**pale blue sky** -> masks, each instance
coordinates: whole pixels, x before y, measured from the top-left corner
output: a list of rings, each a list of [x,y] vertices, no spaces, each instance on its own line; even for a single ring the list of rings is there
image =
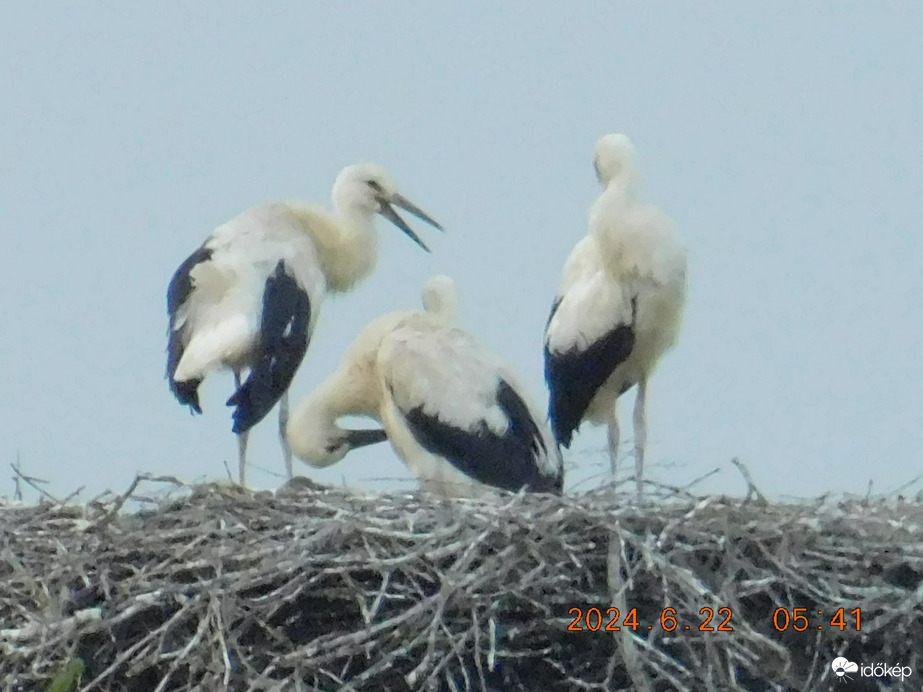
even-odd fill
[[[741,456],[764,491],[774,495],[864,491],[869,479],[886,492],[923,473],[923,357],[923,244],[920,227],[923,180],[923,4],[914,2],[632,3],[420,3],[4,3],[0,25],[0,276],[4,338],[0,340],[0,496],[13,490],[7,465],[19,454],[25,472],[53,480],[53,493],[123,488],[138,470],[202,479],[223,477],[237,452],[224,402],[232,387],[230,375],[213,378],[204,389],[205,416],[193,418],[173,400],[164,381],[165,289],[174,269],[212,228],[260,200],[291,197],[328,203],[332,180],[343,165],[368,159],[385,165],[405,193],[447,226],[445,237],[423,230],[434,254],[425,255],[383,221],[384,251],[375,274],[351,295],[327,302],[292,394],[297,402],[337,364],[340,352],[364,324],[381,312],[416,306],[422,281],[439,271],[457,279],[469,327],[517,365],[543,407],[541,333],[564,259],[585,230],[587,208],[597,192],[590,155],[595,137],[612,130],[629,133],[639,149],[643,197],[671,213],[690,248],[689,300],[683,335],[650,385],[650,477],[681,484],[721,465],[703,489],[737,492],[744,486],[727,460]],[[298,467],[314,479],[383,488],[408,474],[386,445],[355,454],[325,472]],[[571,484],[603,470],[604,431],[583,429],[571,454]],[[273,414],[251,436],[255,464],[277,473],[283,469]],[[254,469],[252,484],[272,488],[279,478]]]

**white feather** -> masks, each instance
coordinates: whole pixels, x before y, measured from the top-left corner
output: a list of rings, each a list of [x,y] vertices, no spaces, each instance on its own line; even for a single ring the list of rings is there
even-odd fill
[[[280,429],[284,428],[288,410],[287,390],[304,354],[305,342],[310,343],[326,291],[346,292],[373,271],[378,255],[378,235],[373,223],[376,213],[383,213],[422,246],[421,242],[390,205],[398,205],[440,229],[440,225],[398,193],[382,167],[367,163],[345,167],[338,175],[332,189],[333,213],[303,202],[269,202],[255,206],[214,230],[199,250],[188,258],[174,275],[168,290],[170,322],[167,363],[170,386],[178,400],[200,412],[197,389],[200,380],[213,370],[227,367],[238,373],[245,368],[263,367],[273,371],[270,379],[251,376],[230,400],[235,406],[234,419],[239,438],[240,483],[244,482],[247,432],[279,401]],[[290,314],[295,304],[309,311],[305,333],[279,343],[276,338],[266,340],[266,317],[274,310],[286,311],[284,315],[273,315],[272,325],[284,319],[281,336],[291,337],[296,317]],[[288,282],[269,282],[279,268],[294,280],[298,290],[292,291]],[[264,345],[289,351],[284,359],[265,351]],[[287,471],[291,477],[291,454],[282,439]],[[303,329],[304,317],[298,316],[299,329]],[[274,289],[268,298],[267,285]]]
[[[481,342],[440,311],[450,305],[449,315],[457,315],[454,291],[450,282],[428,283],[426,303],[437,312],[403,311],[382,316],[368,325],[353,342],[340,367],[297,408],[288,426],[288,436],[294,453],[312,465],[328,465],[342,458],[346,451],[330,453],[334,441],[343,435],[335,420],[348,414],[370,415],[381,422],[392,446],[422,484],[439,493],[453,495],[466,494],[484,486],[457,469],[447,460],[423,448],[409,429],[404,413],[417,409],[451,427],[474,434],[484,425],[496,435],[504,435],[511,423],[496,399],[501,377],[528,403],[522,384],[509,367]],[[558,472],[560,462],[557,447],[543,418],[532,405],[529,410],[540,431],[547,453],[533,459],[542,473],[549,476]],[[430,293],[438,286],[438,300]]]
[[[319,314],[325,291],[325,277],[320,265],[312,236],[308,235],[288,204],[283,202],[271,202],[251,208],[214,231],[203,245],[212,252],[210,259],[194,267],[191,273],[193,291],[177,312],[176,327],[186,335],[186,348],[173,376],[177,383],[201,378],[212,371],[224,367],[240,368],[246,364],[260,336],[263,292],[267,280],[280,261],[312,301],[309,338]]]
[[[400,408],[406,410],[422,407],[424,412],[462,430],[473,430],[483,420],[495,434],[501,435],[507,430],[509,422],[495,401],[502,362],[464,329],[445,324],[423,312],[409,317],[382,340],[378,356],[379,373]]]
[[[634,146],[624,134],[601,136],[594,148],[594,165],[604,189],[590,209],[587,236],[578,242],[565,264],[557,297],[559,304],[546,329],[546,345],[554,356],[574,350],[582,351],[622,325],[631,325],[635,342],[628,358],[609,374],[606,382],[597,392],[583,419],[593,422],[612,421],[616,399],[624,388],[650,376],[663,354],[676,343],[685,299],[687,255],[686,250],[669,217],[657,207],[638,204],[636,200],[637,183]]]

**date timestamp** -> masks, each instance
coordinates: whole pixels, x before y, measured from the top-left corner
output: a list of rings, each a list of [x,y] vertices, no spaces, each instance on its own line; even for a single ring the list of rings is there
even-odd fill
[[[622,619],[619,609],[613,607],[607,608],[604,612],[595,607],[585,609],[573,607],[567,613],[574,618],[566,630],[570,631],[619,631],[623,628],[629,628],[636,631],[644,626],[638,622],[637,608],[631,608]],[[677,612],[673,607],[666,607],[661,612],[658,624],[663,631],[670,632],[677,630],[719,631],[731,632],[734,628],[730,625],[732,614],[731,608],[723,607],[716,611],[708,607],[700,608],[699,615],[703,617],[690,625],[681,623],[676,619]],[[645,626],[648,631],[654,629],[655,624]]]
[[[855,608],[847,613],[843,607],[837,609],[828,622],[822,610],[811,611],[810,615],[812,618],[815,611],[821,619],[820,624],[813,624],[809,619],[809,612],[807,608],[795,608],[791,609],[780,607],[774,611],[772,623],[776,630],[783,632],[790,628],[799,631],[805,631],[809,629],[820,629],[837,627],[841,632],[854,624],[855,631],[861,631],[861,617],[860,608]],[[847,619],[847,615],[852,617]]]

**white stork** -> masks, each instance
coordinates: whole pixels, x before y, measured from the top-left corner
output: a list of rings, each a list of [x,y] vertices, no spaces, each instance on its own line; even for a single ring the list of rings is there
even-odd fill
[[[647,433],[645,406],[647,383],[660,357],[676,343],[685,299],[687,253],[668,216],[658,208],[636,203],[635,149],[626,135],[610,134],[599,138],[594,147],[594,161],[597,177],[604,189],[590,210],[588,235],[577,243],[566,263],[545,331],[545,376],[550,391],[549,417],[557,441],[569,448],[573,435],[583,421],[608,424],[608,438],[612,475],[616,473],[620,435],[616,403],[619,396],[637,384],[637,392],[633,420],[637,487],[640,495]]]
[[[453,281],[440,275],[427,282],[422,294],[427,311],[392,312],[373,321],[360,333],[347,352],[340,367],[298,406],[286,429],[293,452],[311,466],[325,467],[341,460],[352,448],[382,439],[385,433],[393,448],[424,487],[439,494],[452,496],[476,494],[487,487],[516,491],[561,492],[562,466],[560,451],[542,416],[527,404],[522,388],[508,366],[459,325]],[[385,431],[352,431],[341,428],[336,421],[346,415],[364,415],[380,421]]]
[[[288,477],[292,476],[291,453],[283,435],[288,416],[287,390],[307,350],[326,292],[340,293],[348,291],[374,269],[378,253],[378,235],[373,223],[376,212],[391,221],[425,250],[429,249],[394,210],[396,205],[441,230],[440,225],[399,193],[382,167],[369,163],[350,165],[341,171],[332,188],[333,215],[309,203],[277,201],[257,205],[214,230],[204,243],[183,262],[173,276],[167,292],[169,331],[167,354],[167,379],[176,398],[196,413],[201,413],[197,389],[209,372],[226,368],[234,371],[236,390],[226,403],[234,407],[233,430],[238,436],[239,478],[244,485],[248,431],[280,401],[279,426]],[[250,369],[245,382],[241,383],[241,370]]]

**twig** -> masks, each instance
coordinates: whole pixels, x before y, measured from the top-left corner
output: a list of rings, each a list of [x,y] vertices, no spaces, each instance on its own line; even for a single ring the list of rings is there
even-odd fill
[[[23,497],[20,478],[21,478],[20,452],[17,449],[16,460],[12,465],[14,473],[13,477],[14,485],[14,493],[13,497],[15,501],[19,502],[23,501]]]
[[[21,472],[19,468],[18,459],[16,464],[10,464],[14,474],[14,479],[20,480],[39,492],[41,496],[46,498],[56,505],[60,505],[61,501],[41,487],[41,484],[49,484],[49,481],[26,475]]]
[[[917,476],[911,480],[903,484],[893,491],[892,491],[891,495],[898,496],[904,491],[918,482],[923,478],[923,474]]]
[[[91,524],[90,529],[95,530],[104,527],[116,516],[124,504],[131,496],[139,484],[142,480],[142,475],[136,475],[126,491],[120,495],[116,497],[110,508],[102,517]]]
[[[623,568],[627,573],[628,566],[619,525],[617,521],[609,533],[608,559],[608,583],[612,607],[616,608],[622,619],[629,613],[626,598],[627,585],[622,577]],[[643,692],[651,692],[650,680],[638,655],[632,632],[624,625],[614,636],[622,654],[622,661],[634,689]]]
[[[750,501],[752,497],[755,497],[758,503],[765,505],[767,502],[766,498],[762,495],[754,483],[748,469],[745,464],[735,457],[731,461],[739,470],[747,484],[747,494],[744,502]]]
[[[768,503],[752,488],[746,498],[694,495],[683,489],[652,482],[642,510],[615,484],[566,497],[500,494],[472,500],[436,500],[419,491],[381,494],[295,483],[275,493],[236,492],[218,483],[169,496],[178,480],[140,474],[138,480],[169,483],[166,493],[152,492],[143,511],[129,512],[143,485],[93,498],[89,506],[0,504],[0,668],[0,690],[41,689],[74,658],[85,657],[93,692],[111,692],[143,686],[187,692],[210,690],[390,689],[414,686],[464,690],[615,689],[667,687],[742,692],[756,678],[768,691],[821,686],[832,679],[828,663],[855,639],[854,624],[841,633],[835,626],[793,648],[793,627],[781,634],[771,624],[774,609],[834,612],[845,603],[861,603],[861,635],[874,638],[880,657],[922,669],[923,589],[917,577],[923,570],[923,504],[875,495]],[[620,609],[619,627],[630,610],[637,610],[638,631],[605,632],[609,604]],[[722,607],[731,608],[733,632],[699,631],[703,606],[714,610],[713,628],[723,620]],[[676,631],[660,626],[665,607],[676,608]],[[587,631],[588,609],[601,609],[600,631]],[[577,608],[583,633],[567,631]],[[112,530],[88,532],[88,517]]]

